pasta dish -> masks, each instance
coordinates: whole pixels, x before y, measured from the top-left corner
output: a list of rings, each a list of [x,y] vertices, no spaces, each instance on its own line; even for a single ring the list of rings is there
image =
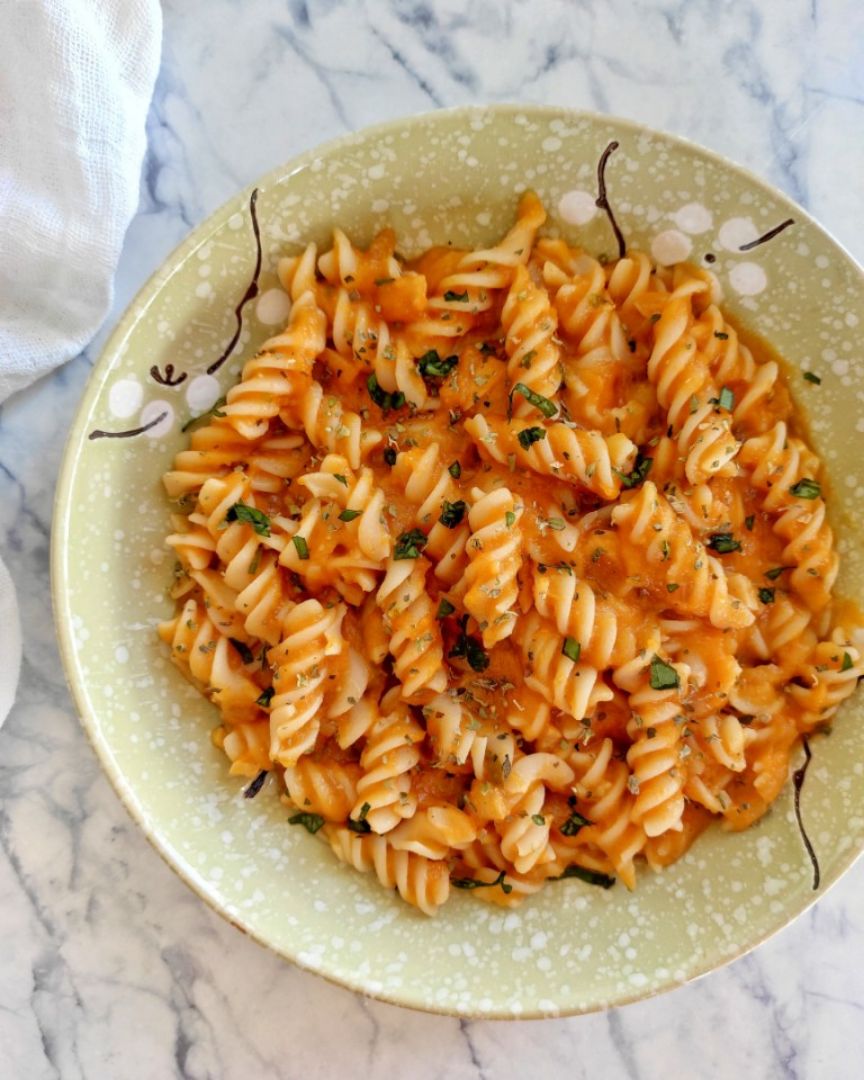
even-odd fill
[[[198,424],[163,480],[176,509],[168,542],[176,554],[175,615],[158,629],[174,661],[221,713],[214,738],[251,794],[278,784],[291,823],[325,839],[337,856],[431,915],[455,888],[508,907],[561,878],[634,887],[640,864],[657,870],[678,859],[711,821],[739,831],[759,820],[784,787],[800,740],[824,728],[862,674],[857,613],[832,595],[839,562],[826,516],[824,481],[778,362],[744,341],[722,312],[717,278],[689,263],[659,268],[638,251],[604,262],[540,232],[547,214],[530,191],[521,198],[514,227],[491,249],[435,247],[409,262],[397,255],[395,233],[385,229],[362,251],[339,229],[323,255],[313,245],[279,263],[280,282],[292,303],[288,324],[245,363],[240,380]]]

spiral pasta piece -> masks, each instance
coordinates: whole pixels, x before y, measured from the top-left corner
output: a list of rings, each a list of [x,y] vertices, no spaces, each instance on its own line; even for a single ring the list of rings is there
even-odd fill
[[[820,487],[815,478],[818,473],[818,459],[801,440],[787,437],[786,425],[780,421],[770,432],[746,441],[741,462],[752,467],[752,483],[766,492],[765,507],[780,514],[773,522],[773,530],[786,542],[781,556],[785,564],[792,564],[794,568],[790,576],[790,585],[813,611],[821,610],[828,604],[839,567],[839,560],[833,545],[833,532],[827,521],[827,514]]]
[[[195,598],[190,597],[175,617],[160,624],[158,628],[159,637],[171,647],[171,659],[189,679],[202,688],[211,701],[219,707],[227,718],[248,716],[261,692],[260,688],[248,672],[236,650],[214,624],[209,615],[208,609]]]
[[[426,588],[426,577],[430,564],[424,557],[398,560],[392,557],[388,560],[385,576],[375,597],[383,614],[385,624],[390,634],[390,651],[394,658],[394,672],[402,684],[403,696],[412,698],[421,691],[441,692],[447,686],[447,675],[443,668],[443,648],[440,627],[435,617],[435,611]]]
[[[519,521],[524,510],[508,489],[503,487],[488,493],[476,489],[471,493],[474,501],[468,516],[471,534],[466,546],[469,562],[458,588],[465,609],[477,620],[485,647],[489,647],[511,635],[515,626],[516,614],[513,609],[518,593],[516,578],[522,563]]]
[[[352,469],[358,469],[363,459],[383,438],[380,433],[363,428],[362,419],[358,413],[344,408],[337,396],[326,393],[319,383],[313,381],[305,391],[300,404],[300,411],[302,424],[311,443],[317,448],[343,455],[349,462]]]
[[[351,815],[354,820],[365,821],[374,833],[385,833],[392,829],[402,820],[411,816],[416,810],[416,799],[412,794],[410,772],[419,763],[420,755],[418,745],[425,738],[425,732],[411,716],[406,707],[400,705],[392,711],[378,717],[367,732],[365,745],[359,761],[363,772],[357,783],[357,798]]]
[[[373,871],[382,885],[388,889],[396,889],[403,900],[417,907],[428,915],[434,915],[449,896],[450,882],[446,861],[432,860],[408,851],[396,851],[388,842],[386,837],[372,834],[359,835],[341,826],[328,825],[322,830],[338,858],[364,873]]]
[[[470,767],[475,777],[499,783],[506,779],[516,758],[516,743],[512,734],[484,723],[465,709],[457,698],[447,693],[435,696],[423,709],[425,725],[429,735],[436,766],[447,769],[460,768],[470,761]]]
[[[526,268],[520,264],[516,269],[502,312],[502,325],[505,332],[505,346],[508,356],[508,374],[511,385],[522,384],[535,393],[549,399],[554,398],[562,379],[562,372],[559,349],[554,340],[557,326],[557,319],[545,289],[534,284]],[[516,416],[531,414],[533,407],[527,398],[523,396],[513,404]]]
[[[434,805],[420,810],[411,817],[399,823],[387,836],[388,843],[395,851],[407,851],[432,860],[444,859],[453,852],[461,852],[476,840],[477,828],[469,815],[453,806]]]
[[[319,815],[328,821],[344,821],[349,815],[357,799],[357,784],[361,774],[361,768],[353,763],[341,763],[333,761],[322,761],[308,754],[298,760],[295,765],[286,767],[284,774],[285,785],[291,801],[301,811]]]
[[[331,659],[343,650],[340,628],[346,610],[342,604],[326,610],[317,600],[309,599],[293,607],[284,620],[282,641],[268,652],[268,658],[274,670],[273,681],[274,694],[270,704],[271,758],[289,768],[314,747],[320,730],[321,713],[325,698],[328,671]]]
[[[540,783],[529,790],[515,806],[510,816],[497,826],[501,839],[501,852],[519,874],[524,874],[547,862],[553,861],[556,855],[549,842],[551,819],[542,813],[545,799],[545,787]]]
[[[612,740],[606,737],[590,747],[571,754],[568,759],[576,774],[573,792],[577,800],[579,815],[588,821],[571,839],[554,838],[553,843],[559,856],[565,854],[568,860],[584,862],[584,850],[596,849],[608,859],[612,869],[630,889],[635,888],[636,878],[635,860],[645,846],[646,838],[644,830],[632,820],[634,798],[629,785],[630,771],[625,762],[615,758]]]
[[[246,440],[256,439],[267,432],[270,421],[285,410],[292,415],[310,382],[313,362],[325,347],[326,320],[312,293],[306,293],[293,304],[288,325],[284,332],[266,341],[258,354],[245,364],[240,382],[228,392],[223,412],[225,424],[232,426]]]
[[[612,520],[619,532],[628,542],[624,549],[625,558],[636,573],[645,562],[657,564],[664,570],[665,583],[676,586],[666,602],[680,612],[709,618],[710,622],[721,629],[749,626],[755,618],[747,602],[731,593],[725,570],[717,559],[708,555],[704,545],[696,540],[686,522],[676,516],[664,496],[659,493],[652,482],[647,481],[632,497],[616,506],[612,513]]]
[[[413,448],[398,454],[393,471],[394,480],[403,486],[406,496],[416,507],[415,524],[428,533],[423,554],[435,563],[435,576],[445,584],[454,584],[464,571],[467,558],[465,548],[470,532],[469,524],[462,520],[453,524],[444,511],[448,502],[452,508],[460,504],[459,492],[447,467],[440,462],[440,451],[438,445],[433,443],[425,449]]]
[[[561,730],[566,738],[573,738],[579,730],[578,722],[592,713],[597,704],[611,699],[613,693],[603,682],[597,669],[589,664],[576,662],[565,653],[566,641],[536,613],[531,613],[519,622],[516,634],[527,667],[526,684],[538,692],[552,705],[567,715],[561,719]]]
[[[713,379],[710,367],[699,353],[692,330],[691,295],[674,295],[664,310],[655,330],[655,339],[648,365],[648,377],[656,384],[658,401],[666,409],[670,429],[677,429],[676,441],[679,453],[685,458],[684,471],[690,483],[700,483],[714,475],[734,474],[733,462],[741,445],[731,432],[731,415]]]
[[[634,716],[627,729],[633,741],[627,752],[627,761],[634,779],[632,787],[636,797],[631,812],[632,820],[642,827],[647,837],[656,837],[670,830],[681,831],[684,806],[683,788],[686,777],[680,763],[681,738],[679,722],[681,703],[674,690],[655,690],[648,686],[644,686],[630,695],[629,704]],[[684,673],[679,671],[679,680]]]
[[[512,423],[500,418],[478,414],[464,422],[465,429],[474,440],[483,456],[506,466],[511,458],[516,464],[540,474],[575,483],[605,499],[615,499],[621,491],[621,474],[630,471],[637,452],[634,444],[624,435],[603,436],[598,432],[575,427],[560,421],[542,424],[516,421]]]
[[[843,640],[842,632],[837,635],[837,640],[819,642],[813,649],[807,660],[799,669],[796,680],[789,688],[789,692],[799,707],[815,719],[808,721],[808,726],[831,718],[845,699],[852,694],[864,673],[864,663],[858,648]]]
[[[242,776],[253,779],[263,771],[269,771],[271,764],[269,754],[269,725],[263,717],[261,721],[249,723],[241,722],[229,725],[227,730],[223,725],[215,730],[213,738],[214,743],[224,751],[231,763],[229,774]]]
[[[638,638],[632,621],[634,613],[625,608],[620,612],[624,617],[619,619],[619,609],[607,598],[599,598],[587,580],[577,578],[569,566],[544,568],[543,572],[534,564],[532,591],[534,606],[539,615],[553,623],[562,637],[569,637],[579,644],[581,658],[600,669],[621,664],[632,658],[638,649]]]

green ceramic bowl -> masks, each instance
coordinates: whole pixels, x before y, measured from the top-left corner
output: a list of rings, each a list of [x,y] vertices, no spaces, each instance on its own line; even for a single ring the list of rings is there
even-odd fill
[[[465,246],[489,243],[510,225],[519,192],[534,187],[550,209],[550,227],[598,254],[616,252],[608,220],[595,206],[598,159],[611,140],[620,143],[607,167],[609,198],[628,242],[665,260],[709,261],[723,284],[728,311],[769,339],[790,360],[793,386],[834,483],[834,522],[843,556],[842,592],[858,596],[864,565],[857,508],[864,504],[864,380],[855,352],[864,321],[864,279],[850,257],[798,207],[756,178],[703,149],[623,121],[555,109],[504,106],[439,112],[376,127],[304,154],[239,195],[193,232],[142,290],[116,328],[90,380],[70,436],[58,489],[53,546],[53,580],[56,620],[66,671],[88,734],[122,800],[162,855],[203,899],[241,928],[305,969],[393,1003],[465,1016],[524,1017],[578,1013],[644,997],[685,982],[751,949],[808,907],[848,867],[864,845],[864,732],[860,702],[854,700],[838,718],[830,738],[817,739],[801,807],[821,864],[822,884],[818,893],[794,818],[791,789],[757,827],[736,836],[711,829],[683,860],[660,875],[644,871],[635,893],[562,881],[511,913],[456,894],[435,920],[421,916],[366,876],[337,864],[326,846],[300,829],[286,827],[286,812],[271,789],[249,802],[209,739],[217,714],[175,671],[153,629],[173,608],[166,596],[173,560],[163,543],[169,513],[159,478],[185,440],[181,425],[210,406],[287,311],[274,271],[278,256],[311,239],[325,246],[335,223],[363,244],[385,223],[395,226],[406,254],[446,241]],[[256,231],[261,235],[258,292],[234,315],[257,271]],[[740,249],[791,217],[795,222],[766,244]],[[819,388],[798,377],[797,368],[821,375]],[[214,375],[208,374],[236,337],[235,348]]]

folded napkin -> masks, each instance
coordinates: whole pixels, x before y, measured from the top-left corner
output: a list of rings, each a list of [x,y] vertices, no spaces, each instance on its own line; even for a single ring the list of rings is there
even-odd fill
[[[112,299],[112,282],[125,231],[137,206],[141,165],[146,145],[145,120],[158,68],[161,37],[161,11],[157,0],[0,0],[0,24],[3,28],[4,58],[0,70],[0,401],[78,353],[90,341],[106,315]],[[14,595],[0,563],[0,724],[12,702],[20,659],[20,641]]]

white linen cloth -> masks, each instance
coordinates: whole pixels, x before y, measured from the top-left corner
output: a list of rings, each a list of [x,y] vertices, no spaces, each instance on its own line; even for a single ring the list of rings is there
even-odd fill
[[[0,0],[3,58],[0,64],[0,402],[76,354],[91,340],[108,311],[112,299],[113,277],[127,226],[137,207],[141,165],[146,145],[145,121],[159,64],[162,22],[158,0]],[[0,724],[14,697],[20,663],[20,631],[12,584],[0,562]]]

